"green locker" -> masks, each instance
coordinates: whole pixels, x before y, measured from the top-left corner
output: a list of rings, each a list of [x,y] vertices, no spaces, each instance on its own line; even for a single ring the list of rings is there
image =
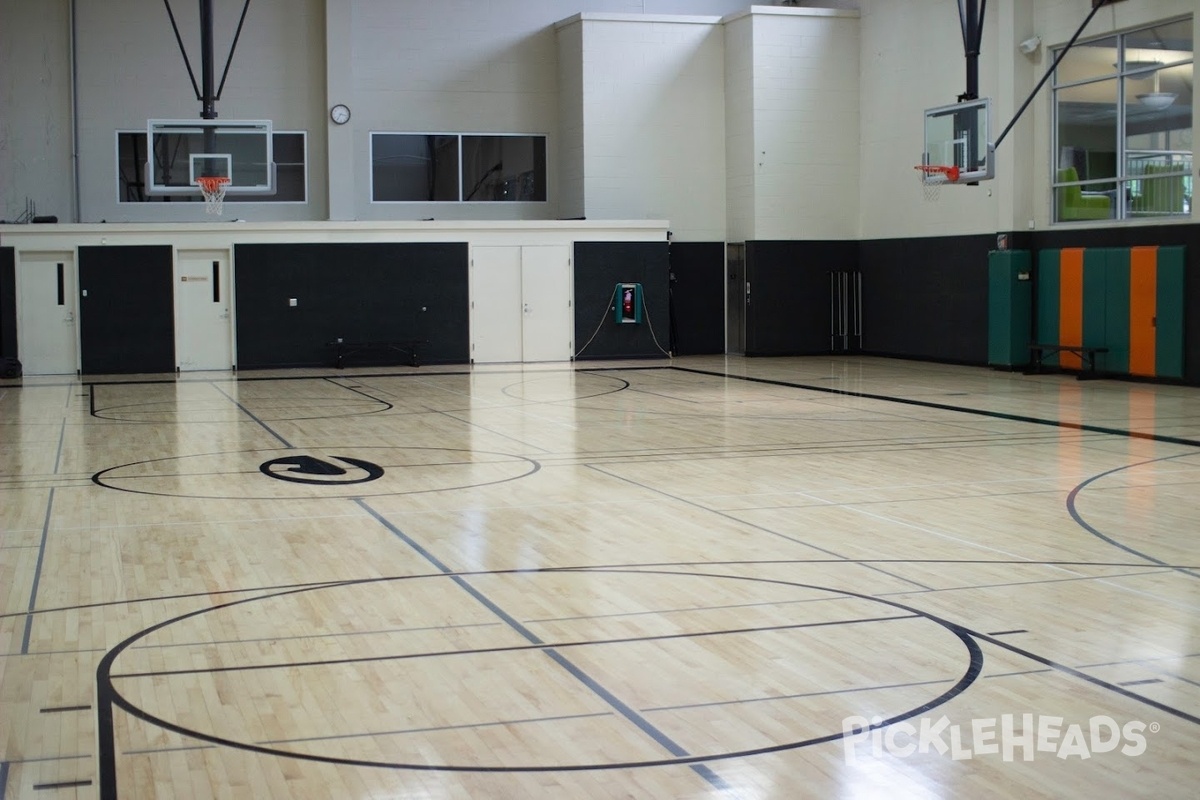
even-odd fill
[[[1104,273],[1105,293],[1104,332],[1101,346],[1107,346],[1110,352],[1097,355],[1097,367],[1099,371],[1117,374],[1128,374],[1130,357],[1130,250],[1126,248],[1106,248]],[[1088,310],[1085,305],[1085,331],[1087,324]]]
[[[1184,326],[1185,250],[1183,246],[1159,247],[1157,254],[1156,317],[1155,362],[1158,377],[1180,378],[1184,377]]]
[[[1045,249],[1038,252],[1036,279],[1036,327],[1035,338],[1037,343],[1048,344],[1055,344],[1059,343],[1060,271],[1060,251],[1056,249]],[[1047,367],[1058,364],[1056,356],[1047,355],[1042,361]]]
[[[993,251],[989,253],[988,274],[989,283],[988,306],[988,363],[992,366],[1026,366],[1029,362],[1029,350],[1032,310],[1031,257],[1029,251]]]

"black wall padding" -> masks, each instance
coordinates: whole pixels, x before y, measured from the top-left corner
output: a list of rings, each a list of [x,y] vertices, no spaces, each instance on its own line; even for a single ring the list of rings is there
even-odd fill
[[[723,242],[674,242],[669,245],[669,260],[671,280],[672,348],[676,355],[722,354],[725,350],[724,331],[725,307],[724,287],[725,247]]]
[[[347,342],[424,340],[419,347],[420,363],[466,363],[469,358],[468,244],[444,243],[239,244],[235,246],[238,364],[239,369],[334,365],[334,349],[325,344],[341,337]],[[407,364],[407,355],[393,350],[357,353],[347,365]],[[289,307],[289,298],[297,298],[297,307]]]
[[[1056,228],[1033,232],[1032,250],[1069,247],[1128,247],[1154,245],[1164,246],[1185,245],[1184,362],[1184,380],[1191,384],[1200,384],[1200,224],[1173,224],[1171,225],[1137,226],[1114,225],[1109,227],[1082,229]]]
[[[575,352],[578,359],[642,357],[666,357],[655,344],[654,336],[663,349],[669,350],[669,307],[668,296],[669,266],[668,243],[664,242],[575,242],[574,250]],[[646,317],[641,324],[622,324],[615,322],[613,308],[615,289],[617,283],[642,283]],[[594,332],[595,337],[587,348],[580,352]]]
[[[80,246],[79,252],[81,367],[84,374],[173,372],[175,368],[174,329],[173,259],[171,246]]]
[[[778,241],[761,240],[746,242],[746,278],[750,286],[750,297],[746,312],[745,354],[749,356],[772,356],[828,353],[830,349],[830,271],[856,269],[858,261],[857,243],[853,241]]]
[[[995,233],[966,236],[873,240],[859,242],[859,261],[863,284],[863,352],[884,355],[983,365],[987,362],[988,252],[996,247]]]
[[[18,357],[15,273],[15,249],[11,247],[0,247],[0,357]]]

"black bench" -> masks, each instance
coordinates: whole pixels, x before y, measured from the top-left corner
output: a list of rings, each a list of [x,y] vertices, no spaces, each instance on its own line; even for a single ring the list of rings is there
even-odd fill
[[[1096,355],[1109,352],[1108,347],[1092,347],[1076,345],[1031,343],[1029,347],[1033,366],[1032,372],[1041,372],[1043,368],[1043,361],[1049,355],[1065,353],[1072,353],[1078,356],[1087,366],[1087,371],[1079,374],[1080,379],[1096,376]]]
[[[345,341],[340,339],[325,344],[335,348],[335,367],[342,370],[346,359],[362,352],[370,352],[393,351],[405,353],[409,357],[410,363],[414,367],[419,366],[418,346],[427,343],[423,340],[377,341]]]

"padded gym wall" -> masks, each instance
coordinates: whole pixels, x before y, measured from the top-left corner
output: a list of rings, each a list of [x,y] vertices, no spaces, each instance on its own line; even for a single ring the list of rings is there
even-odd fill
[[[677,355],[723,354],[725,350],[725,294],[724,283],[725,261],[725,246],[723,242],[671,242],[669,248],[672,351]]]
[[[450,243],[239,244],[235,246],[235,297],[237,313],[238,368],[332,366],[335,350],[327,344],[341,337],[347,342],[423,341],[418,350],[421,363],[466,363],[469,351],[468,244]],[[379,354],[362,353],[354,363],[408,363],[403,353],[386,351]]]
[[[15,249],[11,247],[0,247],[0,357],[18,357],[17,336],[15,270]]]
[[[776,356],[827,353],[830,349],[830,271],[856,269],[858,261],[857,243],[850,241],[748,241],[746,245],[746,279],[749,285],[749,301],[746,308],[745,329],[745,353],[749,356]]]
[[[173,372],[175,368],[174,329],[173,258],[172,247],[163,245],[126,246],[80,246],[78,250],[81,369],[84,374]]]
[[[574,248],[574,298],[576,359],[666,357],[659,347],[670,349],[669,328],[670,318],[668,296],[669,266],[668,242],[576,242]],[[643,288],[644,314],[642,323],[622,324],[614,320],[614,308],[617,283],[641,283]]]
[[[985,364],[988,353],[988,255],[995,245],[995,233],[964,236],[867,240],[859,243],[859,268],[862,272],[863,294],[862,348],[865,353],[960,363]]]
[[[1104,348],[1108,351],[1095,356],[1097,371],[1115,374],[1179,379],[1184,376],[1184,247],[1141,246],[1132,248],[1077,248],[1045,249],[1038,253],[1037,280],[1037,342]],[[1081,357],[1064,352],[1057,357],[1057,363],[1069,369],[1081,369]]]
[[[1184,332],[1183,345],[1183,379],[1189,384],[1200,384],[1200,224],[1165,224],[1161,225],[1113,225],[1101,228],[1073,229],[1069,227],[1054,228],[1033,233],[1032,248],[1039,251],[1044,249],[1117,247],[1130,248],[1149,245],[1164,247],[1184,245],[1181,267],[1183,291],[1181,297]]]

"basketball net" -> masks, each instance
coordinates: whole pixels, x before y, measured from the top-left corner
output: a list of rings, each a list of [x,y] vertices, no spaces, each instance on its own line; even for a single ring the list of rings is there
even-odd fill
[[[229,177],[219,176],[202,176],[195,179],[200,188],[205,201],[205,212],[212,215],[221,215],[223,211],[223,200],[231,180]]]
[[[939,199],[941,186],[958,179],[959,171],[958,166],[924,165],[917,165],[916,169],[923,188],[924,200],[928,202],[935,202]]]

